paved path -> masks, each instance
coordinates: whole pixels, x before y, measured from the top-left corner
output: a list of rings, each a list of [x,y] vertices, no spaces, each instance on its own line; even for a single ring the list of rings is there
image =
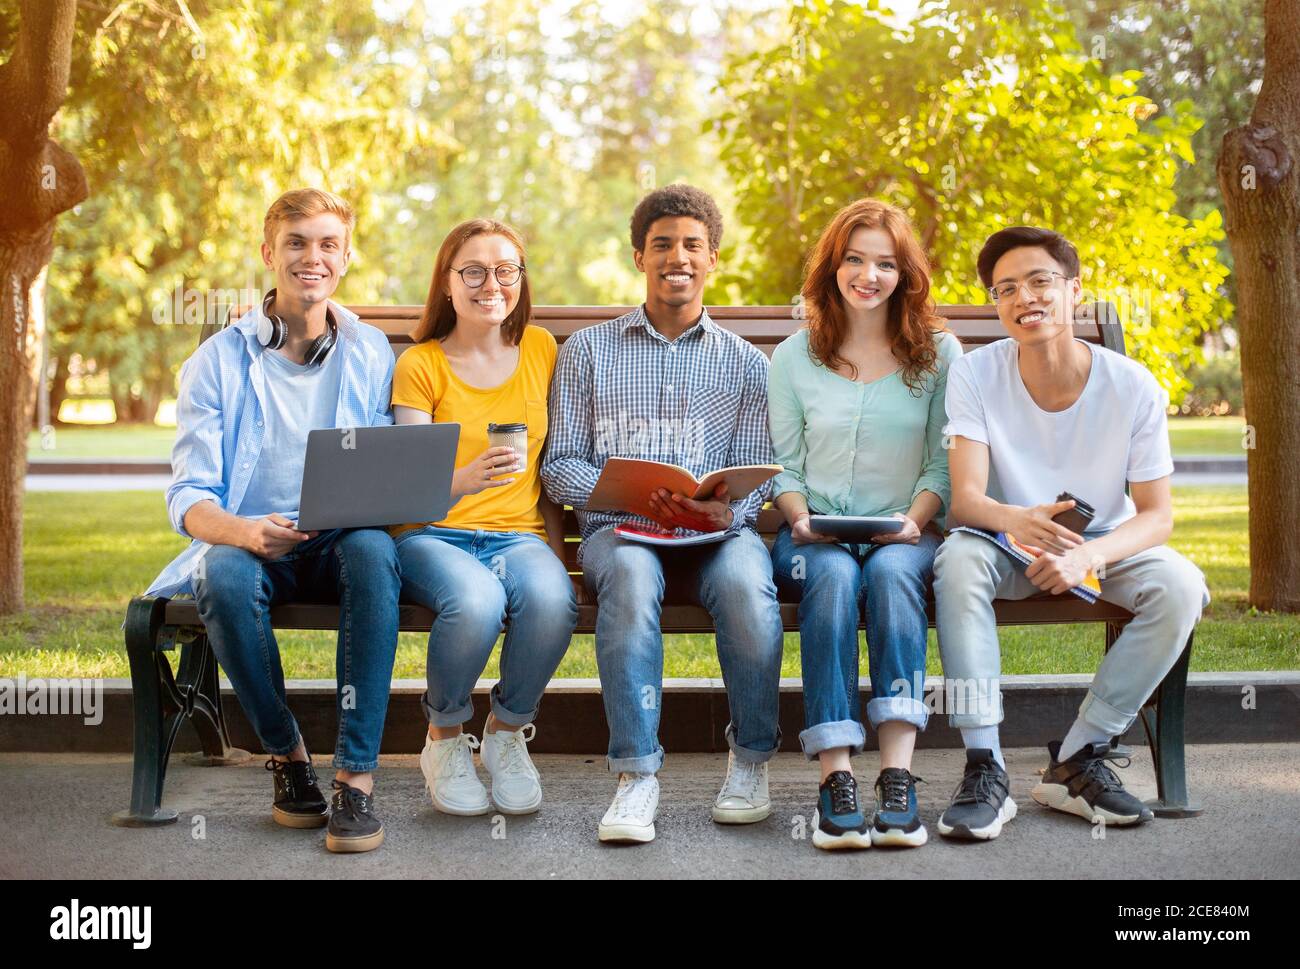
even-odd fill
[[[1110,828],[1100,840],[1087,822],[1040,808],[1028,796],[1045,756],[1040,750],[1010,750],[1007,757],[1020,814],[994,843],[949,843],[938,837],[933,826],[960,776],[961,750],[922,750],[916,756],[922,814],[932,836],[925,848],[827,855],[797,836],[812,812],[817,770],[796,754],[778,755],[772,770],[773,816],[758,825],[725,828],[711,822],[708,809],[726,767],[724,754],[671,755],[663,772],[657,841],[645,846],[613,847],[598,844],[594,830],[615,786],[600,757],[550,755],[537,758],[548,798],[539,814],[525,818],[458,818],[437,814],[428,803],[416,756],[384,757],[377,803],[388,830],[384,847],[364,856],[333,856],[323,849],[323,832],[280,829],[269,818],[271,784],[260,759],[236,768],[197,768],[173,758],[165,802],[182,813],[179,823],[159,829],[122,829],[106,820],[129,799],[129,756],[0,754],[0,790],[5,791],[5,819],[0,828],[0,877],[143,878],[527,877],[532,878],[756,877],[939,878],[1300,878],[1300,744],[1204,745],[1189,748],[1190,784],[1207,809],[1199,819],[1157,822],[1135,829]],[[1155,796],[1148,751],[1140,747],[1123,777],[1138,796]],[[869,790],[876,763],[871,755],[858,758],[859,781]],[[206,837],[194,838],[201,815]]]

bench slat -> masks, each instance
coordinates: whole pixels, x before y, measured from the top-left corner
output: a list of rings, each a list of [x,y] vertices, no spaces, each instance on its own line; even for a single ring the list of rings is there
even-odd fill
[[[994,611],[999,625],[1029,625],[1077,622],[1126,622],[1133,617],[1124,608],[1101,601],[1091,605],[1072,595],[1066,594],[1058,596],[1040,596],[1024,600],[994,600]],[[295,603],[276,607],[271,611],[272,626],[279,629],[334,630],[338,628],[339,610],[337,605]],[[708,633],[714,630],[708,612],[700,606],[669,601],[662,608],[661,624],[665,633]],[[165,607],[165,623],[179,627],[197,627],[202,625],[194,600],[171,600]],[[404,604],[400,607],[399,628],[405,632],[429,632],[434,618],[433,612],[422,606]],[[579,606],[578,634],[589,634],[595,631],[596,606],[585,603]],[[783,626],[787,632],[798,632],[798,604],[782,601],[780,608]],[[934,623],[933,600],[927,604],[927,614],[931,627]],[[588,598],[582,588],[580,601]]]

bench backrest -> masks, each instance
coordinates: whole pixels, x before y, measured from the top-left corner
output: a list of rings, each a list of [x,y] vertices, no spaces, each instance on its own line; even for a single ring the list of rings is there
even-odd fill
[[[708,307],[709,316],[720,325],[738,334],[770,356],[776,346],[804,324],[804,320],[794,315],[799,307],[791,305],[777,306],[724,306]],[[944,305],[936,308],[966,350],[1004,338],[1006,334],[992,305]],[[560,344],[579,329],[616,318],[636,308],[628,306],[547,306],[533,306],[533,322],[548,329]],[[410,335],[422,314],[423,306],[349,306],[361,319],[386,333],[396,356],[412,345]],[[1082,305],[1075,326],[1075,337],[1124,354],[1125,350],[1122,331],[1113,305],[1105,302]]]

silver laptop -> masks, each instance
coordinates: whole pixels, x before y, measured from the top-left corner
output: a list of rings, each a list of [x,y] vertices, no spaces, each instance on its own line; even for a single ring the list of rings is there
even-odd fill
[[[308,531],[440,521],[446,516],[451,504],[450,492],[460,429],[457,423],[424,424],[314,430],[309,433],[300,498],[298,529]]]

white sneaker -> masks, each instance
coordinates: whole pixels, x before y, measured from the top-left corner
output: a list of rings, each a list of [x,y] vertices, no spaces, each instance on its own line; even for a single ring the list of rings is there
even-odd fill
[[[527,752],[527,744],[535,735],[535,725],[530,723],[514,731],[499,729],[494,733],[484,732],[481,748],[482,763],[492,777],[491,798],[496,807],[505,814],[526,814],[536,812],[540,806],[543,798],[539,775]]]
[[[598,839],[603,842],[627,842],[642,843],[651,841],[655,838],[654,820],[656,815],[659,793],[659,785],[655,775],[647,773],[622,773],[619,777],[619,785],[610,808],[603,817],[598,827]]]
[[[733,751],[729,753],[727,773],[712,810],[712,817],[717,823],[732,824],[742,824],[758,822],[768,817],[771,809],[768,787],[768,767],[766,763],[754,764],[737,760]]]
[[[435,808],[447,814],[469,816],[485,814],[490,808],[486,790],[476,775],[472,754],[481,744],[471,735],[463,733],[453,738],[437,741],[426,735],[426,742],[420,757],[421,768]]]

